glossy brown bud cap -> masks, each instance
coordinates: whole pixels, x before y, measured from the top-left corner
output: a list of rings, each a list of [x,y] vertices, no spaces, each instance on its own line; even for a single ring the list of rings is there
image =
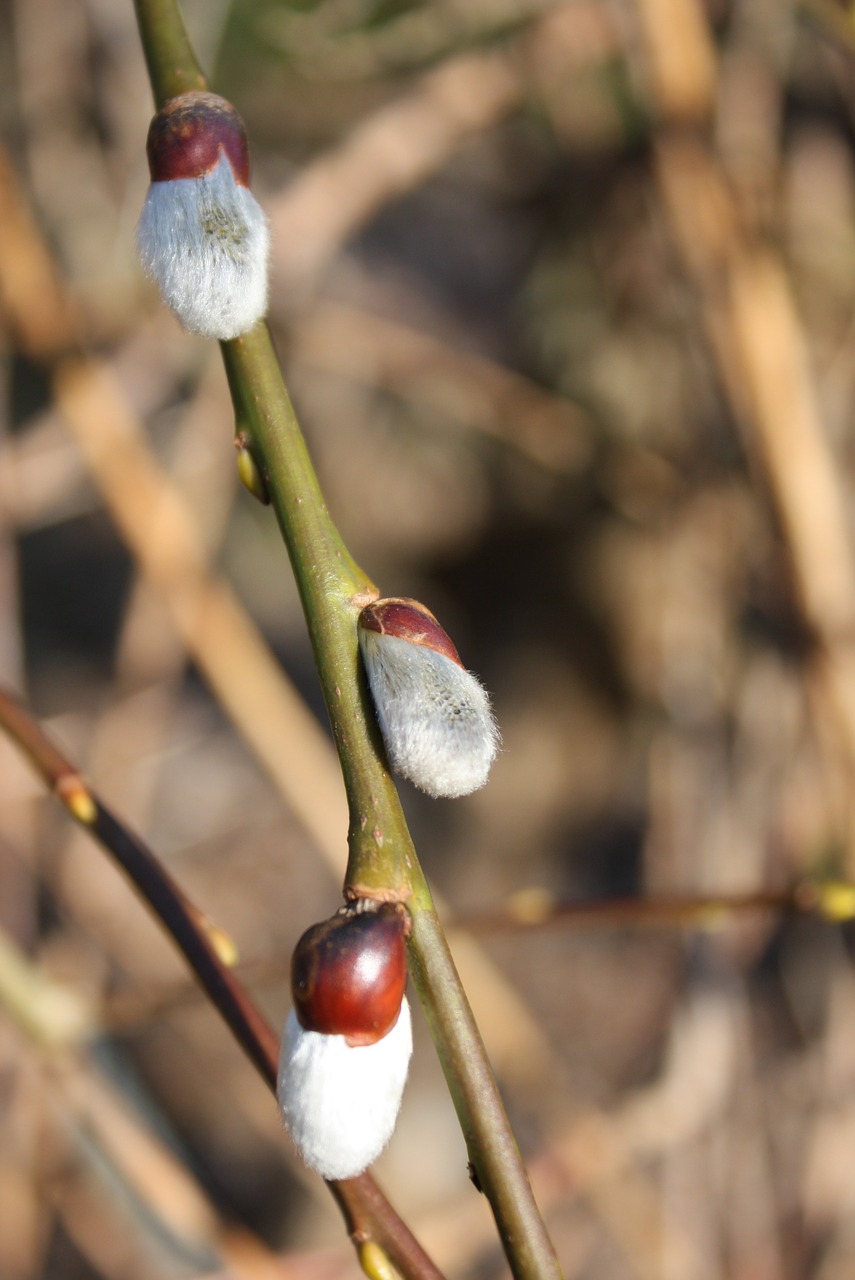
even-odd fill
[[[390,1031],[398,1019],[407,979],[405,950],[406,918],[402,910],[388,904],[374,910],[341,913],[308,929],[299,940],[293,955],[291,974],[292,997],[297,1018],[304,1029],[331,1035],[343,1035],[351,1046],[374,1044]]]
[[[211,171],[225,153],[238,185],[249,187],[249,157],[246,130],[239,114],[226,99],[208,92],[194,91],[170,99],[154,117],[150,125],[147,140],[147,152],[152,183],[200,177]]]
[[[455,645],[432,613],[418,601],[408,598],[385,598],[374,602],[362,610],[358,625],[364,629],[401,639],[418,646],[430,649],[447,657],[458,666],[463,667]]]

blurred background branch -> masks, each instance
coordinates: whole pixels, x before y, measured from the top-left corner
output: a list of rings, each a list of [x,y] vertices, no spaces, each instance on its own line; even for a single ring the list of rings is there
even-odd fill
[[[665,5],[670,22],[642,3],[313,4],[202,2],[187,13],[215,87],[239,101],[254,141],[254,183],[279,229],[317,222],[320,247],[302,263],[297,235],[276,233],[275,336],[338,523],[375,579],[430,601],[495,695],[505,744],[487,792],[451,806],[405,796],[408,817],[432,878],[461,915],[484,912],[531,888],[574,901],[618,895],[780,892],[811,873],[851,873],[853,787],[848,704],[855,269],[852,59],[848,9],[835,4]],[[0,666],[113,801],[151,839],[203,909],[233,933],[260,1003],[275,1016],[284,1004],[287,956],[305,920],[328,914],[344,859],[334,835],[311,831],[271,778],[282,761],[262,765],[200,676],[199,637],[175,630],[164,594],[148,583],[144,548],[120,536],[68,430],[38,352],[61,355],[79,332],[114,400],[147,429],[144,477],[170,478],[203,556],[194,563],[237,597],[321,724],[296,598],[263,515],[233,489],[225,386],[212,351],[180,334],[137,275],[131,237],[147,180],[139,149],[150,107],[131,14],[107,0],[16,0],[2,14],[4,132],[23,198],[0,182],[6,412],[0,452]],[[855,1231],[851,1168],[855,1116],[851,926],[759,913],[697,936],[669,928],[528,931],[479,939],[484,986],[465,974],[568,1275],[606,1280],[849,1280]],[[204,1180],[209,1203],[302,1275],[355,1275],[331,1209],[291,1164],[269,1106],[122,883],[99,867],[0,746],[0,923],[38,970],[116,1018],[121,1049]],[[19,1277],[177,1277],[200,1271],[131,1233],[79,1144],[65,1143],[43,1076],[6,1025],[0,1027],[0,1273]],[[435,1261],[452,1276],[501,1275],[489,1214],[468,1186],[462,1144],[437,1070],[421,1052],[396,1142],[380,1168]],[[74,302],[32,283],[14,216],[31,208]],[[338,174],[328,222],[315,202]]]

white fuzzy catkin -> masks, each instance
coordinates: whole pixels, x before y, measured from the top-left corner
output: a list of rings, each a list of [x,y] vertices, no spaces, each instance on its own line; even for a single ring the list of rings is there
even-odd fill
[[[164,300],[186,330],[204,337],[228,340],[247,332],[267,311],[269,230],[265,215],[250,191],[236,182],[229,160],[223,154],[211,172],[198,177],[151,183],[137,230],[137,247],[143,270],[158,284]]]
[[[359,638],[363,661],[391,768],[433,797],[455,797],[468,794],[484,785],[501,741],[487,694],[476,677],[445,655],[402,638],[359,627]]]
[[[411,1017],[408,1002],[404,997],[398,1019],[391,1031],[374,1044],[356,1047],[348,1045],[344,1036],[324,1034],[302,1028],[293,1010],[288,1015],[282,1040],[277,1091],[282,1117],[305,1163],[329,1181],[357,1177],[378,1157],[391,1138],[398,1115],[412,1051]]]

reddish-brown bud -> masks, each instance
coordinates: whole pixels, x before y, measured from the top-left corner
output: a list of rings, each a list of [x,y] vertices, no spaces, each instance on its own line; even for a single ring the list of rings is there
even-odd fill
[[[152,182],[158,182],[199,177],[211,171],[224,153],[239,185],[249,187],[249,157],[246,130],[239,114],[227,100],[215,94],[199,91],[186,93],[169,100],[152,120],[147,137],[147,152]]]
[[[462,663],[455,645],[432,613],[421,602],[408,598],[384,598],[365,607],[360,614],[359,624],[362,628],[398,638],[441,654],[462,667]]]
[[[385,1036],[397,1022],[406,985],[405,917],[399,907],[384,905],[376,909],[341,913],[308,929],[297,943],[292,961],[291,980],[293,1002],[298,1020],[305,1029],[331,1035],[343,1035],[351,1046],[374,1044]]]

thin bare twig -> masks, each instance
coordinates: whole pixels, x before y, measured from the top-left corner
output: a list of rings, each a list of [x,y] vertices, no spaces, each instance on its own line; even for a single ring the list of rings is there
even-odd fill
[[[221,935],[191,902],[142,841],[105,807],[71,762],[48,737],[12,693],[0,687],[0,725],[23,750],[50,789],[80,825],[100,843],[126,875],[177,944],[202,987],[265,1082],[275,1093],[280,1041],[234,973],[220,958]],[[424,1280],[442,1280],[441,1275],[367,1173],[343,1183],[329,1185],[346,1218],[353,1239],[376,1238],[405,1274]]]

